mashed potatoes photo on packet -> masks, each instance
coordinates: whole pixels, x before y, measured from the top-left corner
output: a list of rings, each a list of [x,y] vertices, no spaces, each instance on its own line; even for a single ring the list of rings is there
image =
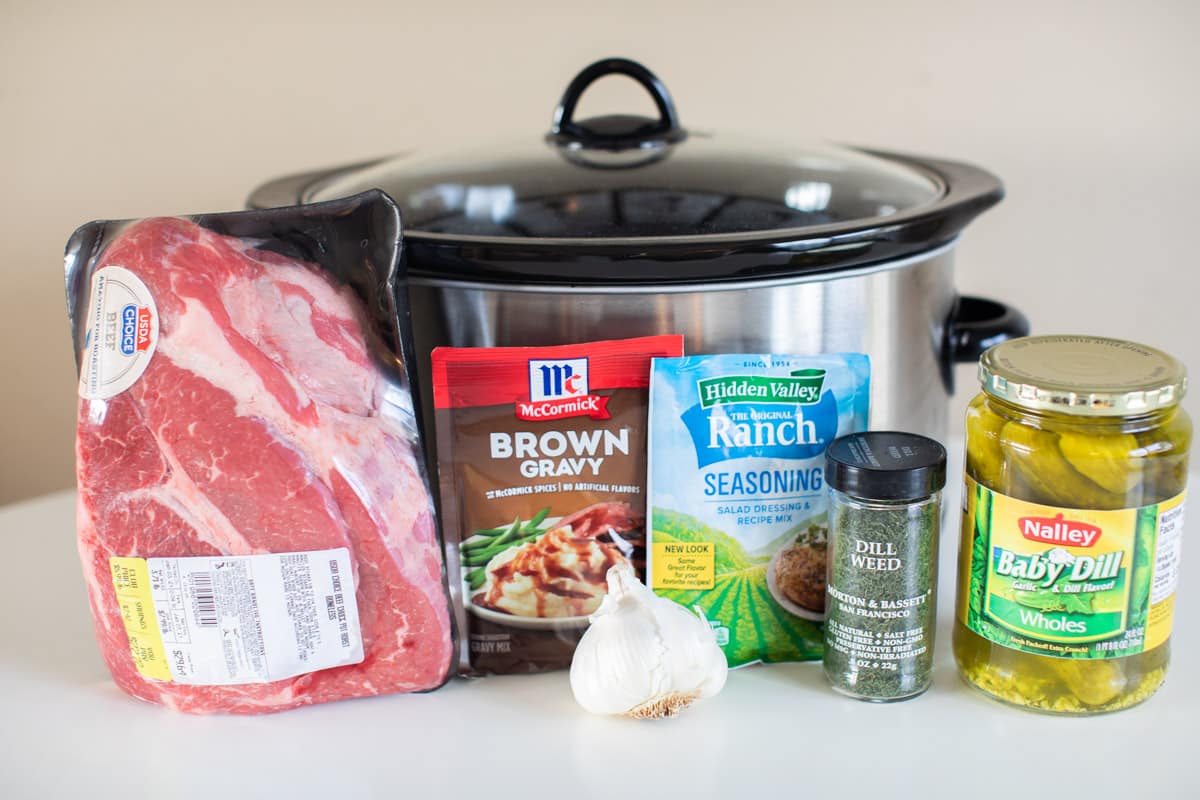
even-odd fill
[[[535,524],[528,540],[516,539],[494,545],[483,531],[462,543],[462,560],[466,567],[480,566],[469,570],[467,580],[469,587],[479,586],[479,591],[470,596],[471,605],[519,617],[540,618],[587,617],[598,608],[606,592],[608,568],[620,563],[630,563],[635,544],[625,537],[641,536],[644,520],[627,502],[598,503],[539,528]],[[496,537],[503,540],[507,530]],[[539,515],[549,512],[548,506]]]

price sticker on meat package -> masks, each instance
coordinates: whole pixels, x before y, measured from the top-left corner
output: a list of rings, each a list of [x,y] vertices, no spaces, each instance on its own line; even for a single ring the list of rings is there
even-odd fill
[[[172,558],[110,558],[113,581],[137,669],[144,677],[193,685],[220,685],[271,682],[323,669],[362,662],[364,655],[348,549],[339,549],[263,555]]]

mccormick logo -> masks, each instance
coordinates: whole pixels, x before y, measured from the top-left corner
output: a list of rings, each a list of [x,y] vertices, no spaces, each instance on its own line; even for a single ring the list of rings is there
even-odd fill
[[[1092,547],[1102,535],[1102,529],[1097,526],[1082,522],[1064,519],[1063,513],[1052,517],[1022,517],[1018,521],[1022,536],[1030,541],[1079,547]]]
[[[588,393],[588,358],[560,360],[529,360],[529,370],[530,400],[534,402],[584,396]]]
[[[607,419],[611,417],[606,408],[609,397],[589,394],[588,358],[554,360],[532,360],[528,361],[529,379],[529,401],[516,403],[516,417],[525,420],[552,420],[578,416],[587,416],[593,419]]]
[[[120,317],[121,325],[119,344],[121,353],[127,356],[131,356],[138,352],[148,350],[151,343],[151,333],[152,313],[149,307],[127,304],[122,309]]]

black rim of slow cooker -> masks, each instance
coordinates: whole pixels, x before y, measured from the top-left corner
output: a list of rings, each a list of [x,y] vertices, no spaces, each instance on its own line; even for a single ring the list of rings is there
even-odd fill
[[[808,228],[768,230],[755,233],[633,238],[547,238],[527,239],[460,236],[409,229],[404,230],[406,268],[410,277],[433,281],[556,286],[595,286],[599,287],[701,284],[809,276],[868,267],[920,255],[953,240],[975,217],[1004,198],[1003,184],[993,175],[976,167],[955,162],[863,149],[865,153],[905,165],[925,174],[944,188],[935,201],[888,216]],[[289,179],[303,201],[326,178],[363,167],[357,166]]]
[[[512,239],[460,236],[405,229],[404,253],[409,276],[429,281],[472,282],[514,285],[624,287],[701,284],[782,278],[797,278],[880,265],[929,252],[953,240],[975,217],[1004,198],[1003,185],[993,174],[962,163],[863,149],[867,153],[923,171],[944,187],[942,195],[931,203],[884,217],[810,228],[771,230],[750,234],[699,235],[691,237]],[[336,169],[286,176],[259,187],[249,198],[249,207],[261,209],[285,204],[311,202],[312,192],[330,177],[360,170],[379,162],[375,160]]]
[[[527,285],[598,286],[686,285],[808,276],[867,267],[919,255],[953,240],[975,217],[1002,199],[1004,192],[999,180],[987,172],[964,164],[865,151],[933,173],[946,188],[941,197],[927,205],[887,217],[809,229],[764,231],[755,235],[676,237],[633,239],[488,239],[405,231],[405,251],[409,276],[423,280]]]

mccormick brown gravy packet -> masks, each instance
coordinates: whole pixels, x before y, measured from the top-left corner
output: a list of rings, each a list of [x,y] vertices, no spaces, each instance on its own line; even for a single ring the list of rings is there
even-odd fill
[[[622,561],[630,562],[641,577],[645,564],[645,494],[648,391],[651,358],[682,355],[682,336],[660,336],[539,348],[437,348],[432,355],[443,529],[453,589],[458,577],[456,601],[462,639],[460,658],[464,673],[477,675],[534,672],[569,667],[576,646],[605,593],[607,568]]]

